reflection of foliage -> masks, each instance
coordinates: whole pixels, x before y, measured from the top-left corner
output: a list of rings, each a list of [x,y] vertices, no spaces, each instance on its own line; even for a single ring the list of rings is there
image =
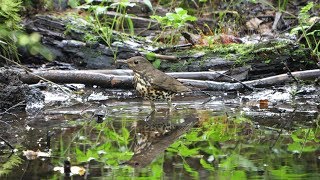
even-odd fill
[[[100,163],[101,167],[107,167],[108,174],[117,177],[139,176],[158,178],[164,177],[165,168],[170,168],[171,164],[176,171],[184,170],[184,173],[195,178],[200,178],[201,174],[198,171],[205,171],[208,175],[217,177],[219,179],[245,179],[249,177],[258,177],[262,176],[269,178],[306,177],[308,169],[301,169],[301,166],[307,168],[308,161],[298,161],[294,157],[299,157],[293,153],[300,152],[303,159],[305,154],[308,156],[313,155],[320,148],[319,141],[319,132],[318,128],[303,128],[286,133],[280,134],[274,129],[255,128],[254,124],[245,117],[237,116],[232,118],[225,115],[217,116],[208,111],[204,111],[199,113],[199,121],[198,125],[173,143],[164,153],[160,153],[152,163],[140,169],[133,169],[131,166],[119,165],[134,157],[130,146],[134,143],[127,123],[129,121],[124,119],[121,124],[108,121],[101,124],[95,122],[85,123],[73,139],[67,154],[79,163],[88,162],[93,159]],[[285,144],[282,142],[290,142],[289,146]],[[320,175],[316,173],[310,176]],[[65,153],[60,156],[66,156]],[[106,169],[102,168],[102,172]]]
[[[226,116],[221,116],[211,117],[207,114],[203,114],[202,117],[205,121],[202,122],[201,126],[188,133],[173,144],[168,149],[169,152],[176,153],[183,159],[184,167],[186,171],[190,173],[194,177],[198,177],[197,171],[193,169],[187,162],[185,158],[196,157],[201,157],[199,161],[203,168],[213,172],[215,168],[212,163],[214,159],[224,154],[217,144],[217,142],[221,143],[226,142],[231,139],[236,140],[241,137],[237,135],[245,128],[247,119],[242,118],[238,118],[231,123],[229,123]],[[234,167],[238,165],[247,167],[251,167],[255,168],[252,163],[247,159],[237,154],[232,154],[225,160],[220,162],[220,167],[226,170],[233,170]]]
[[[280,167],[281,168],[275,170],[271,170],[271,174],[274,178],[279,179],[303,179],[305,178],[307,174],[295,173],[293,173],[293,169],[291,167],[287,166],[284,166]]]
[[[0,165],[0,177],[7,175],[12,171],[14,167],[18,166],[24,161],[18,156],[14,155],[12,156],[5,162]]]
[[[309,152],[313,152],[320,148],[320,144],[319,146],[320,138],[320,132],[318,128],[314,128],[316,129],[299,129],[293,132],[291,136],[291,137],[293,141],[292,143],[288,145],[288,150],[296,153]]]
[[[122,162],[129,160],[133,154],[128,147],[130,140],[129,136],[130,134],[124,125],[118,132],[110,123],[106,122],[99,124],[95,122],[91,122],[90,124],[86,124],[77,134],[78,135],[74,138],[78,140],[75,146],[71,146],[69,152],[75,152],[75,158],[78,163],[83,162],[88,162],[91,160],[104,163],[107,165],[114,166],[118,165]],[[98,136],[92,136],[93,134]]]
[[[286,166],[297,167],[301,167],[295,164],[296,162],[281,148],[285,148],[281,142],[288,141],[289,136],[280,136],[274,147],[272,146],[273,142],[266,146],[265,143],[271,140],[265,138],[270,136],[269,132],[262,129],[254,130],[253,125],[246,119],[242,117],[231,119],[224,116],[211,117],[207,114],[202,116],[203,121],[200,127],[194,129],[182,137],[168,148],[168,153],[172,156],[179,156],[182,161],[184,170],[192,176],[197,178],[199,176],[198,171],[193,165],[198,158],[199,164],[208,171],[217,175],[221,178],[229,178],[244,179],[248,176],[245,172],[250,172],[257,175],[262,171],[270,171],[272,176],[280,177],[297,177],[304,176],[303,171],[294,168],[289,172],[284,170]],[[312,153],[320,149],[319,140],[319,133],[318,128],[315,129],[300,129],[293,132],[291,136],[293,142],[286,149],[290,151]],[[273,147],[273,151],[269,150],[270,146]],[[282,163],[286,163],[284,167]],[[286,173],[287,176],[282,176]]]

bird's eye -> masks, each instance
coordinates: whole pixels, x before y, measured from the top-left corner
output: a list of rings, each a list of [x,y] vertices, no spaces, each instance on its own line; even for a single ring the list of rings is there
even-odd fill
[[[135,59],[134,64],[138,64],[138,61],[136,60]]]

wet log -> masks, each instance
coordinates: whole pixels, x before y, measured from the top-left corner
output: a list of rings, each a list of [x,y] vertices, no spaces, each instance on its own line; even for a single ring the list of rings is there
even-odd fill
[[[97,85],[102,87],[111,88],[132,88],[132,81],[133,77],[131,76],[126,76],[108,75],[97,73],[87,72],[85,73],[77,71],[59,71],[59,73],[55,72],[47,71],[46,72],[42,72],[28,73],[21,76],[21,80],[25,83],[29,84],[33,84],[39,82],[40,80],[39,76],[50,81],[57,83],[76,83],[90,85]]]
[[[98,85],[103,87],[114,88],[132,88],[132,76],[127,76],[104,74],[91,72],[71,71],[46,71],[44,72],[34,72],[35,75],[31,74],[23,74],[21,80],[25,83],[30,83],[28,84],[36,83],[40,80],[39,76],[54,82],[59,83],[78,83],[90,85]],[[320,69],[310,70],[304,71],[292,72],[291,75],[285,74],[278,75],[260,79],[256,80],[233,83],[225,82],[206,81],[202,80],[182,79],[177,79],[187,85],[205,90],[222,91],[234,90],[238,90],[245,89],[245,86],[256,87],[264,87],[273,85],[278,84],[282,84],[286,82],[292,82],[295,80],[291,77],[293,76],[297,79],[306,80],[310,80],[315,79],[320,77]]]
[[[280,74],[282,75],[278,75],[251,81],[245,81],[241,83],[216,82],[212,81],[186,80],[188,79],[177,79],[181,82],[185,84],[190,86],[197,87],[203,90],[223,91],[234,90],[240,90],[245,88],[245,86],[244,85],[252,87],[267,87],[272,85],[288,83],[289,82],[293,82],[294,80],[291,76],[291,75],[285,74]],[[320,77],[320,69],[315,69],[317,70],[308,70],[304,71],[292,72],[292,75],[293,76],[297,79],[304,80],[312,80]]]
[[[77,71],[71,70],[70,71],[64,70],[59,70],[39,71],[35,71],[32,73],[42,76],[49,77],[53,75],[54,73],[56,77],[58,74],[62,73],[62,76],[69,73],[71,74],[75,72],[78,74],[82,74],[85,76],[88,72],[88,74],[93,73],[97,73],[106,75],[121,76],[133,76],[133,71],[131,70],[113,69],[115,70],[75,70]],[[227,71],[210,71],[206,72],[177,72],[165,73],[171,76],[176,78],[187,79],[208,80],[215,80],[222,77],[221,73],[222,74],[226,72]]]

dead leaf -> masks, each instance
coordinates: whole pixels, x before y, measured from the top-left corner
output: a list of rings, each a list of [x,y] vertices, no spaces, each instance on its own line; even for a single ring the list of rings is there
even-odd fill
[[[268,107],[268,100],[266,99],[262,99],[264,100],[259,100],[259,105],[260,109],[267,109]]]
[[[38,158],[39,157],[51,157],[51,152],[49,149],[49,152],[45,152],[39,151],[39,150],[35,152],[36,151],[29,150],[25,150],[27,151],[23,151],[23,155],[29,160],[33,160]]]
[[[238,43],[238,44],[242,43],[242,40],[239,38],[232,35],[221,34],[220,36],[220,40],[222,44]]]
[[[251,31],[256,30],[258,30],[259,26],[263,21],[255,17],[255,18],[250,19],[247,23],[246,21],[246,26],[248,29],[249,30],[253,30]]]
[[[71,166],[70,171],[71,169],[71,175],[70,173],[71,177],[73,175],[78,175],[83,176],[85,174],[86,170],[84,167],[76,166]],[[62,174],[64,174],[64,167],[54,167],[53,171],[54,169],[54,171],[58,171]]]
[[[113,86],[119,83],[120,81],[114,78],[112,78],[111,83],[112,87]]]
[[[273,35],[272,30],[272,26],[273,22],[268,22],[270,23],[264,23],[259,26],[258,32],[262,35],[267,36],[271,36]]]

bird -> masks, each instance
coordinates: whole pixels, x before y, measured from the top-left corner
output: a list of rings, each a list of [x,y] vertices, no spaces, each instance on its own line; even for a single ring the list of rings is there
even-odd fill
[[[141,56],[136,56],[130,58],[125,61],[129,68],[129,69],[133,70],[134,75],[133,82],[134,87],[145,100],[149,100],[151,107],[152,111],[155,111],[155,105],[154,101],[167,101],[170,112],[172,109],[172,104],[171,100],[174,95],[178,93],[188,92],[192,91],[190,89],[174,78],[157,69],[145,58]]]

